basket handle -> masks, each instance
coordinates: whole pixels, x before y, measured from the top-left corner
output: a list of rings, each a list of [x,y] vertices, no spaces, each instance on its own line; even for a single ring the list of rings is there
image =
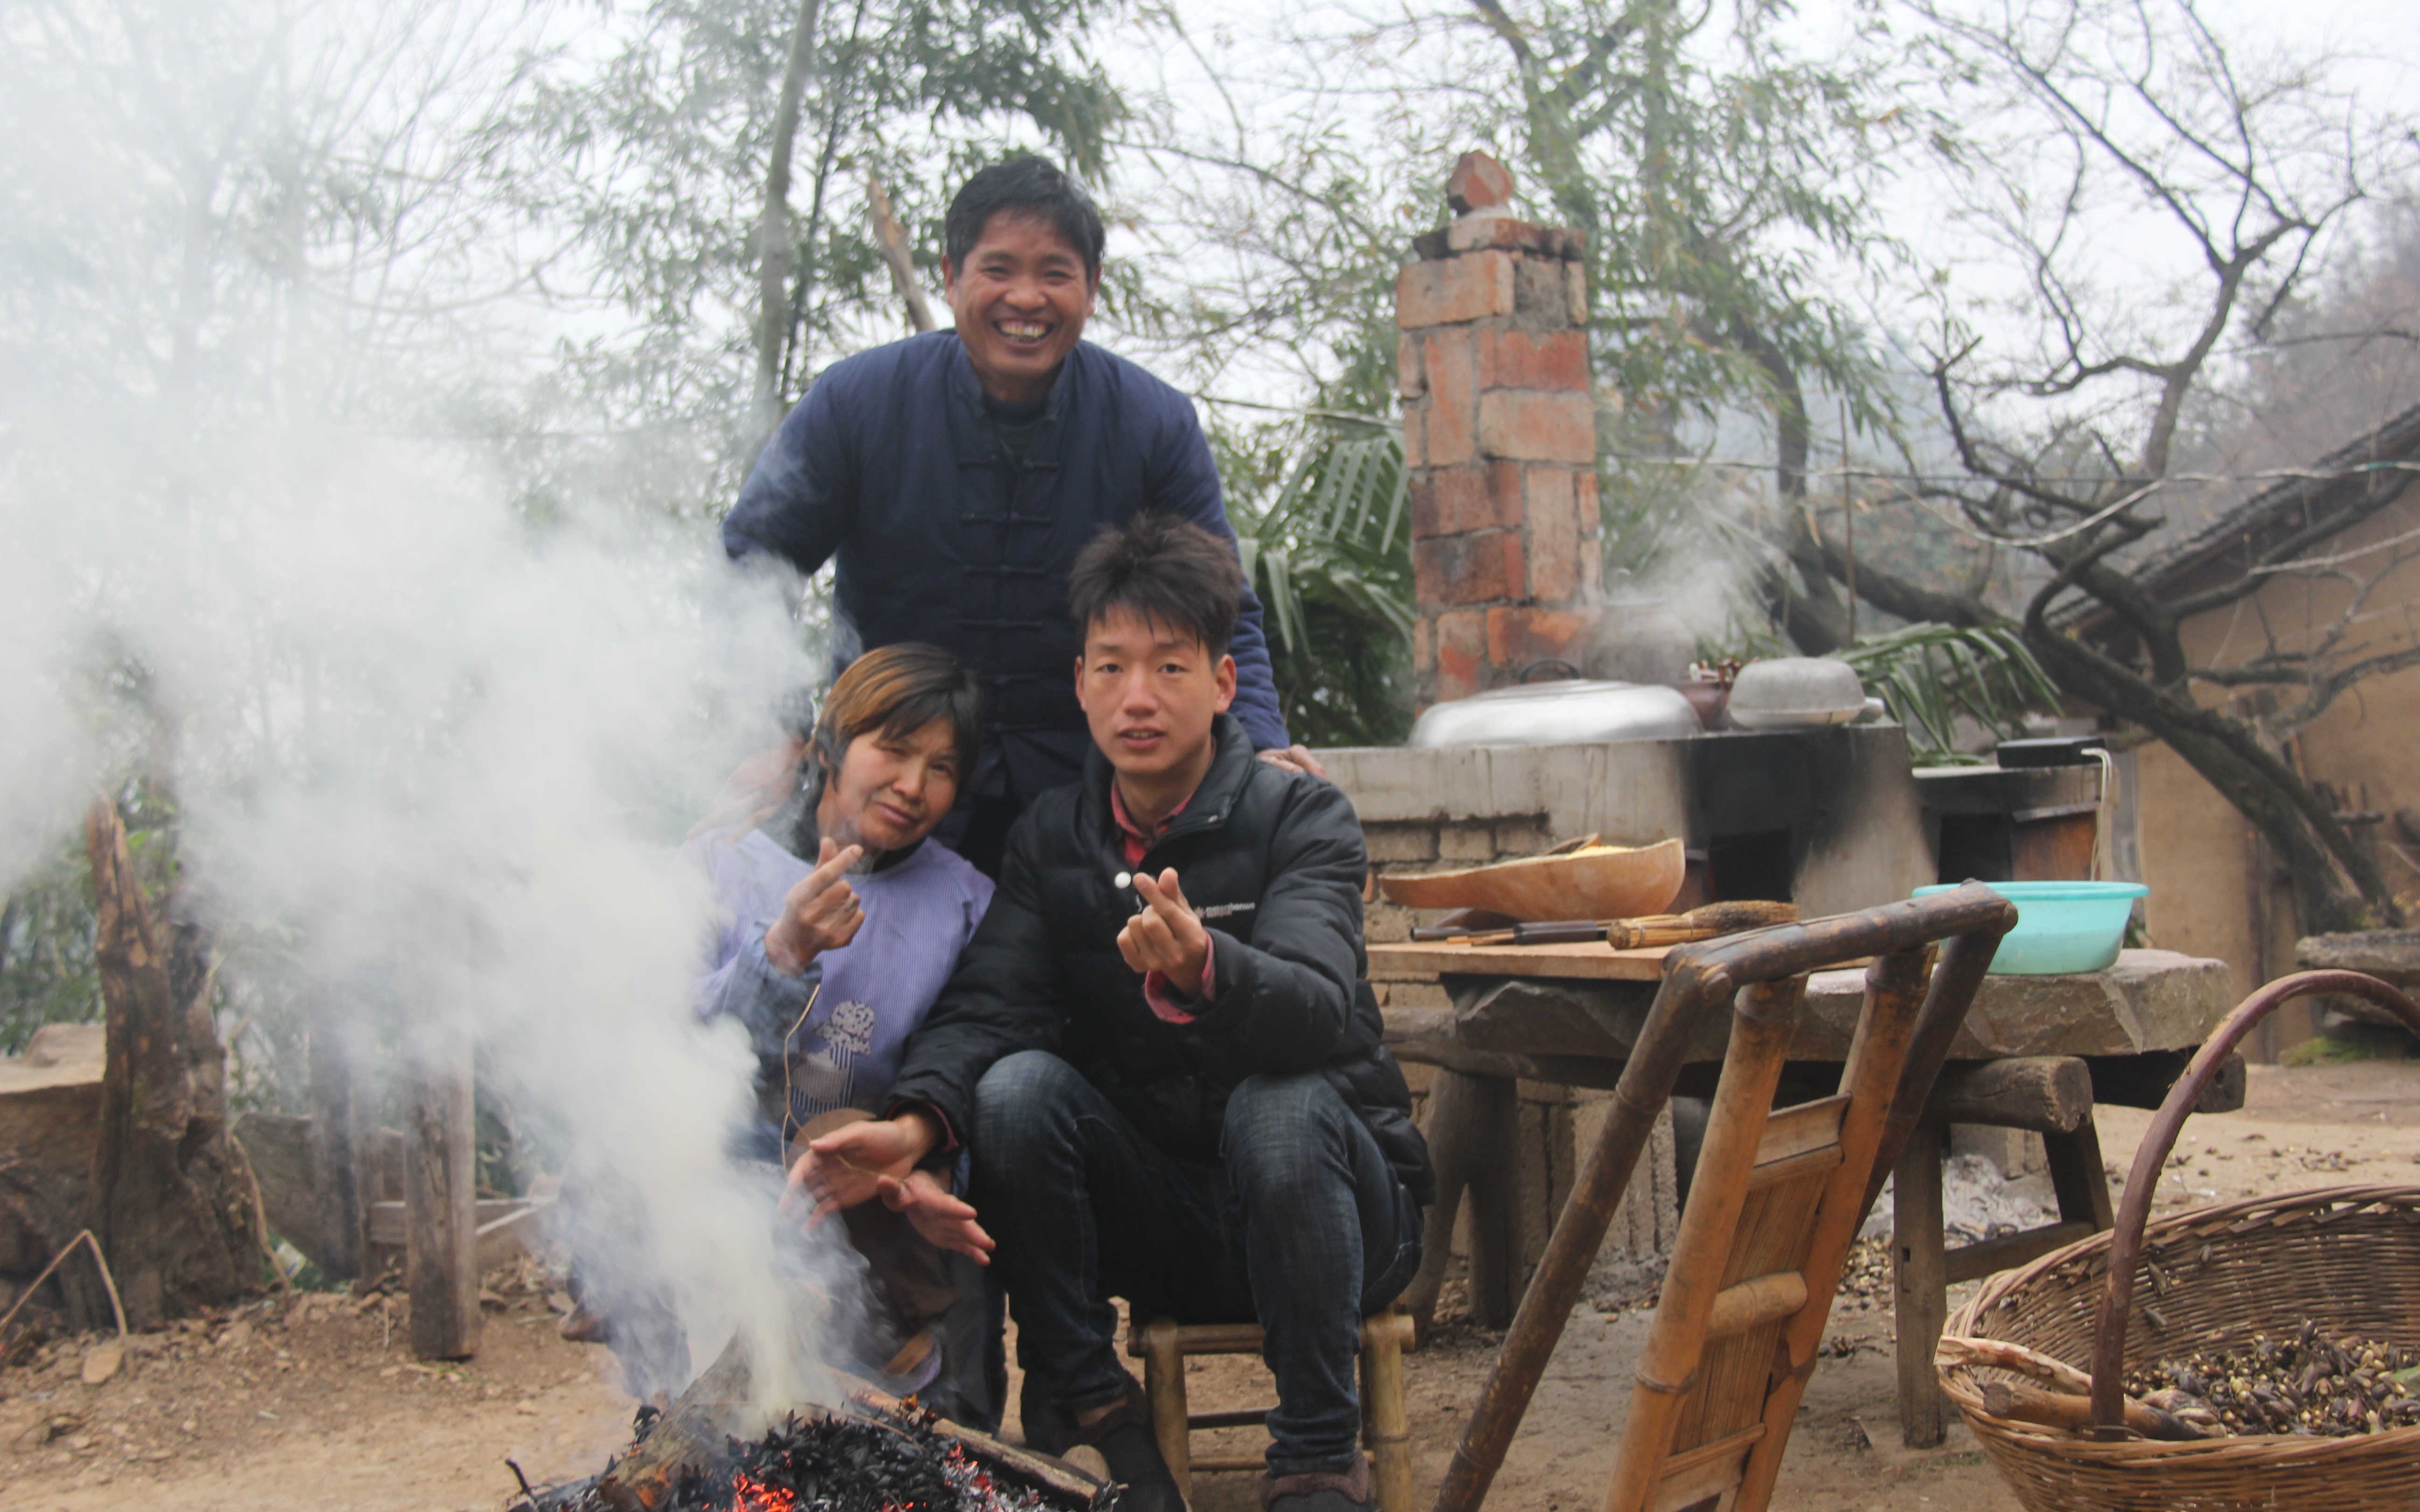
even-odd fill
[[[2264,985],[2232,1010],[2205,1042],[2169,1091],[2140,1143],[2115,1221],[2108,1256],[2108,1282],[2096,1322],[2091,1396],[2094,1437],[2103,1440],[2124,1439],[2122,1378],[2124,1335],[2145,1229],[2160,1176],[2186,1119],[2227,1057],[2254,1026],[2288,1001],[2312,995],[2337,994],[2360,997],[2397,1015],[2415,1035],[2420,1035],[2420,1004],[2378,978],[2347,970],[2313,970],[2288,976]]]

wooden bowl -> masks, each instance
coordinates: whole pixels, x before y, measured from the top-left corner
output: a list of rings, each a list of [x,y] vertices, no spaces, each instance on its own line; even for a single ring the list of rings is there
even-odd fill
[[[1387,898],[1400,905],[1423,909],[1478,908],[1523,921],[1629,918],[1664,913],[1680,892],[1686,864],[1682,841],[1674,839],[1637,848],[1611,848],[1523,858],[1481,867],[1420,874],[1381,874],[1377,883]]]

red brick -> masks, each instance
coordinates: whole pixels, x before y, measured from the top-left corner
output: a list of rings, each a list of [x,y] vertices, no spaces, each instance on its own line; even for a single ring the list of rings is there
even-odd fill
[[[1487,658],[1500,675],[1508,679],[1530,664],[1547,657],[1574,661],[1573,650],[1583,643],[1594,622],[1592,614],[1523,607],[1494,608],[1487,611]]]
[[[1559,263],[1581,256],[1585,238],[1570,228],[1539,225],[1500,214],[1466,215],[1449,224],[1441,232],[1430,232],[1416,239],[1414,246],[1425,255],[1433,245],[1439,255],[1469,253],[1478,250],[1503,250],[1520,253],[1536,259]]]
[[[1561,331],[1536,336],[1517,329],[1486,327],[1477,330],[1476,353],[1477,381],[1481,390],[1508,389],[1586,391],[1590,383],[1590,367],[1586,333],[1578,331]]]
[[[1565,267],[1567,316],[1574,325],[1584,328],[1590,324],[1590,301],[1585,265],[1575,256]]]
[[[1416,470],[1425,466],[1425,412],[1428,407],[1425,403],[1416,401],[1404,405],[1404,463],[1407,470]]]
[[[1449,206],[1458,214],[1509,205],[1515,188],[1512,175],[1499,162],[1483,152],[1474,150],[1463,153],[1450,172],[1445,187]]]
[[[1426,466],[1445,469],[1470,460],[1475,455],[1474,428],[1477,408],[1472,336],[1467,329],[1448,329],[1429,332],[1420,338],[1422,369],[1429,394],[1424,446]]]
[[[1489,500],[1490,518],[1503,528],[1517,528],[1525,522],[1527,506],[1524,484],[1524,469],[1521,464],[1497,461],[1485,464]]]
[[[1428,470],[1409,486],[1413,535],[1416,540],[1455,535],[1481,530],[1516,528],[1524,522],[1516,468],[1508,486],[1499,483],[1499,474],[1509,470],[1505,464]]]
[[[1541,603],[1566,604],[1576,595],[1580,582],[1580,552],[1572,470],[1544,463],[1526,470],[1528,558],[1529,595]]]
[[[1480,454],[1491,457],[1592,465],[1596,456],[1593,409],[1587,394],[1499,390],[1481,393],[1477,437]]]
[[[1484,681],[1487,637],[1484,612],[1476,610],[1461,610],[1443,613],[1435,619],[1435,699],[1440,701],[1465,697],[1481,690],[1486,686]]]
[[[1417,680],[1428,676],[1433,665],[1432,638],[1432,627],[1428,619],[1421,617],[1415,619],[1412,640],[1413,665]]]
[[[1420,367],[1419,343],[1409,334],[1399,334],[1398,370],[1398,394],[1406,399],[1420,397],[1426,391],[1424,378]]]
[[[1517,532],[1504,531],[1415,541],[1416,599],[1422,606],[1466,605],[1522,596],[1525,583],[1522,545]]]
[[[1400,329],[1412,330],[1459,323],[1492,316],[1510,316],[1514,308],[1514,271],[1512,255],[1504,252],[1491,251],[1434,260],[1421,260],[1406,266],[1399,275],[1397,322]]]

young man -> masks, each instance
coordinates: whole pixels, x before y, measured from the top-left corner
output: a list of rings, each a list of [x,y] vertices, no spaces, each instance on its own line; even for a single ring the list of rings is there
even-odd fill
[[[722,529],[732,558],[770,557],[810,576],[834,555],[838,660],[901,640],[938,642],[975,672],[986,691],[985,743],[943,838],[987,873],[994,871],[1008,825],[1036,794],[1077,778],[1085,758],[1084,722],[1063,679],[1079,635],[1064,615],[1066,573],[1096,529],[1151,508],[1172,512],[1231,542],[1215,468],[1189,400],[1142,369],[1080,340],[1099,283],[1105,237],[1100,214],[1084,192],[1047,161],[1027,155],[981,170],[961,188],[947,211],[944,280],[955,325],[852,356],[822,374],[769,441]],[[1238,716],[1256,748],[1289,749],[1255,600],[1246,593],[1235,640]]]
[[[1359,1319],[1396,1296],[1419,1265],[1419,1207],[1432,1194],[1427,1156],[1400,1072],[1384,1048],[1361,937],[1364,842],[1349,799],[1327,782],[1258,761],[1230,708],[1237,677],[1229,648],[1243,588],[1233,553],[1204,531],[1149,513],[1089,545],[1070,573],[1070,615],[1085,631],[1075,681],[1095,749],[1082,780],[1039,798],[1011,832],[993,905],[925,1023],[909,1041],[884,1119],[815,1141],[792,1174],[828,1210],[880,1195],[938,1243],[995,1258],[1006,1281],[1028,1379],[1026,1433],[1046,1447],[1095,1444],[1140,1509],[1179,1505],[1136,1384],[1117,1360],[1112,1296],[1124,1295],[1138,1315],[1260,1321],[1278,1387],[1263,1499],[1272,1512],[1345,1512],[1373,1505],[1355,1382]],[[973,1153],[973,1203],[906,1185],[911,1171],[964,1143]]]

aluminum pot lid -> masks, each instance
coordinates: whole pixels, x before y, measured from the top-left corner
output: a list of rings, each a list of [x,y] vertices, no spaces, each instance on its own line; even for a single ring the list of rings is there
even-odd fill
[[[1864,711],[1866,695],[1854,669],[1833,657],[1769,657],[1743,667],[1733,683],[1728,705],[1735,718],[1741,714],[1805,717],[1841,716]]]

